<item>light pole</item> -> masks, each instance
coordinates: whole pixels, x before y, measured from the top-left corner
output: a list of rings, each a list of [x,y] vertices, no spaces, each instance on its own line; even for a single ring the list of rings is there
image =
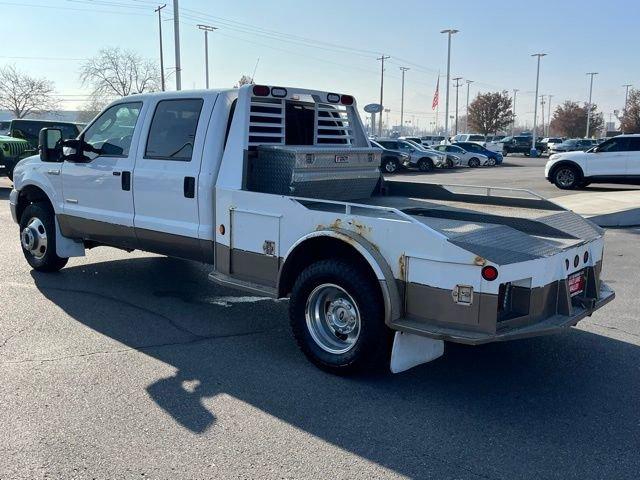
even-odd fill
[[[179,18],[179,0],[173,0],[174,19],[174,38],[175,58],[176,80],[176,90],[179,91],[181,90],[181,70],[180,47]]]
[[[516,111],[516,99],[517,93],[520,89],[513,89],[513,108],[512,106],[513,118],[512,123],[511,136],[513,137],[515,133],[515,129]]]
[[[158,13],[159,37],[160,62],[161,86],[161,90],[165,92],[165,79],[164,70],[163,49],[162,26],[161,10],[166,7],[166,3],[162,5],[153,10]]]
[[[449,132],[448,128],[449,114],[449,106],[450,80],[451,82],[450,75],[451,51],[451,39],[452,35],[459,32],[459,30],[453,29],[447,29],[440,32],[448,34],[448,42],[447,65],[447,75],[446,90],[445,113],[445,142],[448,143]]]
[[[205,69],[206,85],[206,89],[209,89],[209,66],[208,43],[208,33],[217,30],[217,28],[209,25],[201,24],[197,24],[197,28],[204,31],[205,45]]]
[[[629,84],[626,84],[622,86],[625,88],[625,96],[624,111],[626,111],[628,106],[628,96],[629,88],[633,85]]]
[[[590,80],[589,99],[587,109],[587,118],[586,133],[585,138],[589,138],[591,113],[592,98],[593,82],[594,76],[598,74],[598,72],[590,72],[586,74],[590,76]]]
[[[469,134],[468,126],[469,104],[470,84],[474,82],[471,80],[466,80],[467,88],[466,103],[466,107],[465,128],[465,132]]]
[[[530,155],[533,157],[537,157],[538,153],[535,147],[536,143],[537,115],[537,107],[539,87],[540,67],[540,61],[542,57],[547,55],[544,53],[538,53],[530,55],[537,58],[537,66],[536,83],[534,105],[534,117],[533,121],[532,144]]]
[[[386,121],[388,132],[389,134],[390,130],[389,117],[390,109],[384,109],[384,111],[386,114]]]
[[[384,75],[384,64],[385,60],[390,58],[390,56],[386,56],[382,53],[381,57],[377,58],[377,60],[381,61],[381,70],[380,93],[380,108],[383,108],[383,97]],[[382,136],[382,115],[380,115],[379,126],[379,136]]]
[[[456,77],[452,79],[457,83],[455,84],[456,90],[455,112],[455,135],[459,134],[458,133],[458,105],[459,105],[458,101],[459,95],[458,96],[459,88],[461,85],[460,80],[462,80],[462,77]]]
[[[401,108],[400,121],[401,129],[403,129],[404,121],[404,102],[405,80],[405,72],[409,70],[409,68],[407,67],[399,67],[402,72],[402,78],[401,99]],[[400,134],[404,133],[401,130]]]
[[[548,108],[547,127],[546,136],[548,137],[550,134],[551,113],[551,100],[553,96],[554,95],[548,95]]]
[[[542,135],[544,138],[545,132],[545,95],[541,95],[541,102],[540,100],[542,119]]]

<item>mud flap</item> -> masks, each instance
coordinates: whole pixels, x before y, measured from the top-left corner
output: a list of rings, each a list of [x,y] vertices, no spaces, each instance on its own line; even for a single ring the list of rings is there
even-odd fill
[[[83,243],[69,238],[62,235],[57,218],[55,219],[56,239],[56,254],[62,258],[85,256],[85,251]]]
[[[402,332],[396,332],[394,339],[391,356],[390,369],[392,373],[399,373],[421,364],[429,362],[438,358],[444,354],[444,341]]]

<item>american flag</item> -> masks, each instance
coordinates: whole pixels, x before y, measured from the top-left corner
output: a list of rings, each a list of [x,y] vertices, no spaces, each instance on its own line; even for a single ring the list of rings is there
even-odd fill
[[[434,94],[432,105],[432,110],[435,110],[437,107],[439,103],[439,76],[438,76],[436,88]]]

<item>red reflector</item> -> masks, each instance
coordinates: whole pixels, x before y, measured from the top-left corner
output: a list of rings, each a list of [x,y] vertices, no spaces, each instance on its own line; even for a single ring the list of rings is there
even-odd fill
[[[341,98],[341,103],[344,105],[351,105],[354,103],[354,99],[352,96],[348,95],[342,95]]]
[[[498,271],[495,267],[491,266],[486,266],[482,269],[481,273],[483,278],[488,281],[493,281],[497,279],[498,277]]]
[[[255,85],[253,88],[253,94],[256,96],[268,96],[270,93],[270,88],[267,86],[259,85]]]

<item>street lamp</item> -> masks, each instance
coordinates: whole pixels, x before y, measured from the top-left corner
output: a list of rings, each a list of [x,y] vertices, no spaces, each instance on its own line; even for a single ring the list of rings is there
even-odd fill
[[[209,89],[209,66],[208,43],[208,33],[217,30],[217,27],[201,24],[197,24],[197,28],[204,31],[205,39],[205,59],[206,81],[206,89]]]
[[[449,131],[448,130],[449,112],[449,108],[450,78],[451,44],[451,39],[452,35],[459,32],[459,30],[453,29],[446,29],[439,32],[448,34],[448,42],[447,65],[447,73],[446,90],[445,113],[445,142],[448,142]]]
[[[458,92],[459,94],[459,88],[461,85],[460,81],[462,80],[462,77],[456,77],[452,79],[457,83],[455,83],[456,91],[455,112],[455,135],[459,134],[458,133],[458,107],[459,103],[458,101],[459,97]]]
[[[532,144],[530,155],[533,157],[537,157],[538,153],[535,147],[536,143],[537,115],[537,108],[539,88],[540,64],[540,59],[548,54],[545,53],[538,53],[530,55],[537,58],[537,66],[536,83],[534,105],[534,117],[533,121]]]
[[[409,69],[410,68],[401,66],[402,67],[399,67],[402,72],[402,77],[401,98],[401,106],[400,121],[401,129],[403,128],[404,116],[404,104],[405,82],[405,72],[409,70]],[[402,130],[400,133],[403,134]]]
[[[598,74],[598,72],[590,72],[586,74],[590,77],[590,81],[589,98],[587,112],[587,118],[586,133],[585,138],[589,138],[590,130],[590,125],[592,100],[592,96],[593,84],[594,76]]]
[[[512,123],[511,136],[513,137],[515,133],[516,110],[516,99],[517,93],[520,89],[513,89],[513,108],[512,106],[513,118]]]
[[[469,104],[470,84],[474,82],[471,80],[466,80],[467,87],[466,106],[465,115],[466,113],[465,120],[465,133],[469,133],[468,124],[468,118],[469,112],[468,114]]]

